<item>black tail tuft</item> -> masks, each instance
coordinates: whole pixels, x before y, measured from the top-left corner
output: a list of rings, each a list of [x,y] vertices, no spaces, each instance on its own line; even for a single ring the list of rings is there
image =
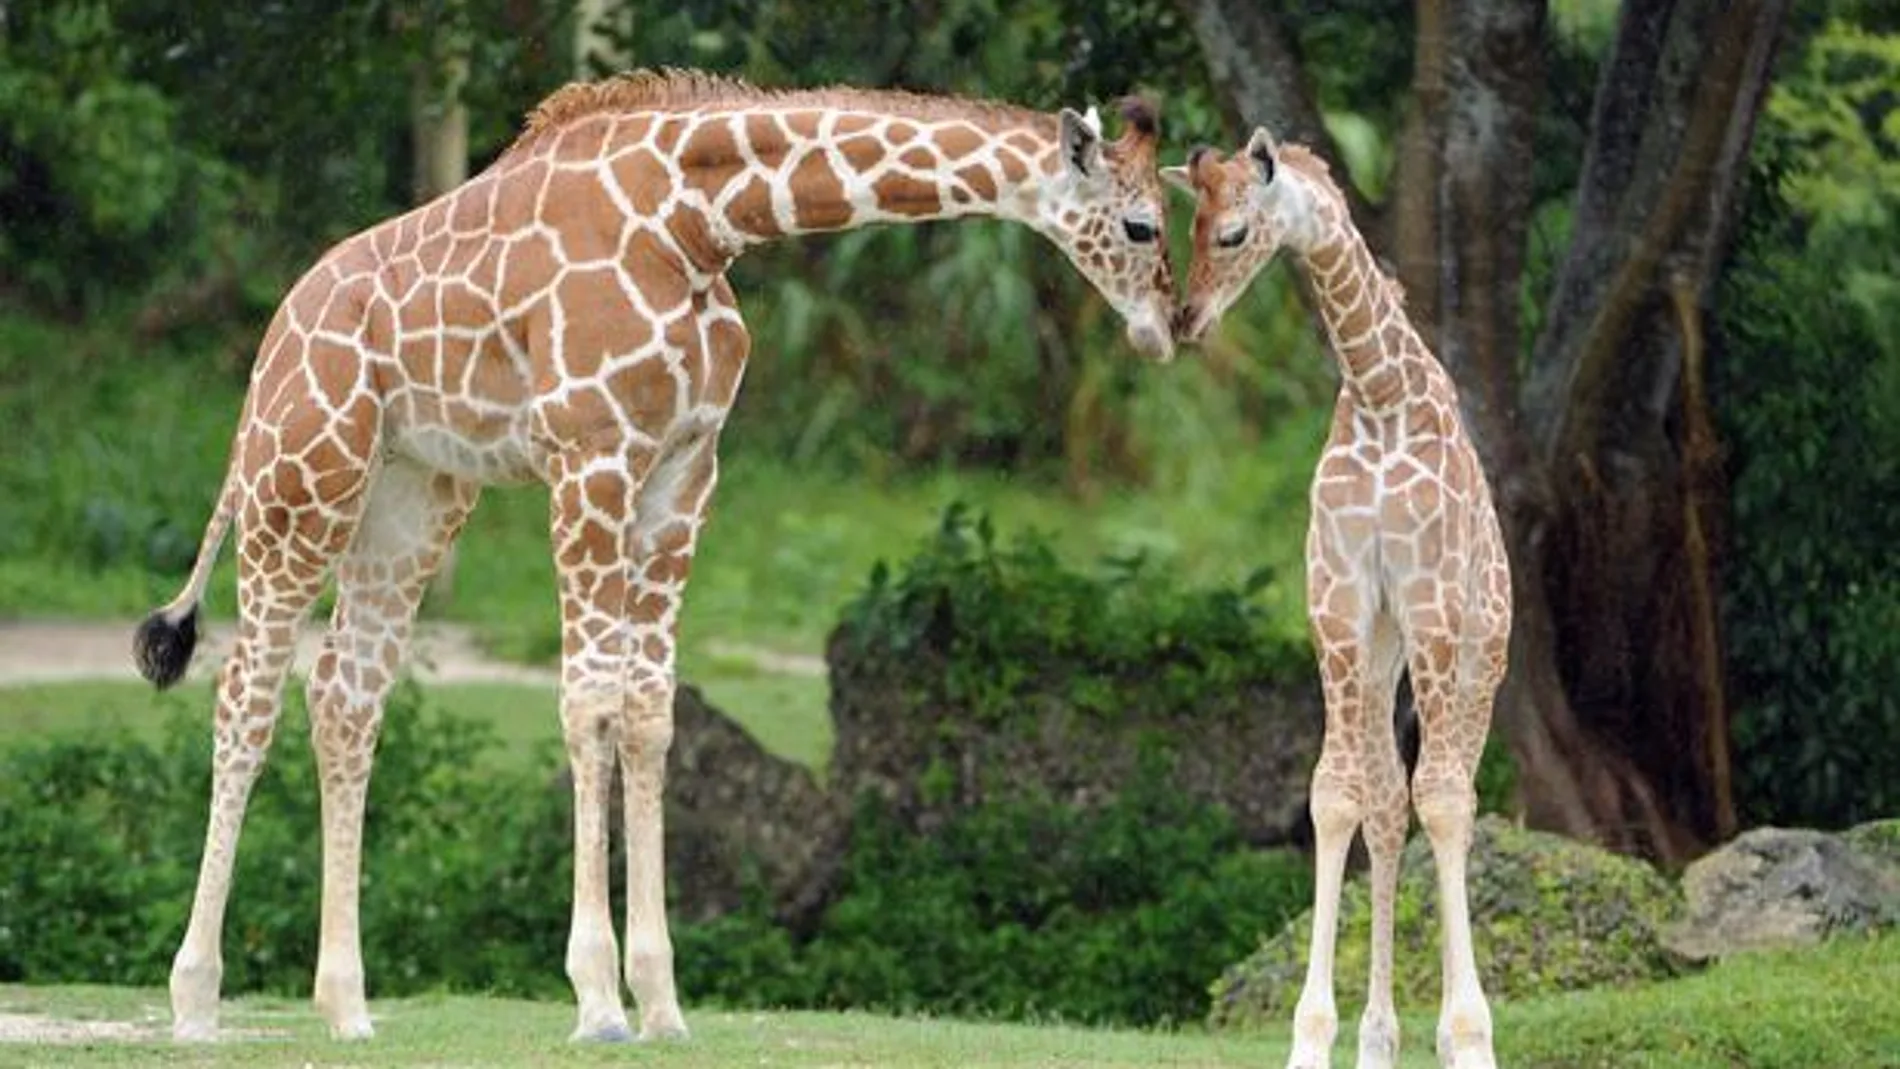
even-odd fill
[[[180,680],[188,667],[198,638],[197,626],[199,610],[195,604],[186,616],[175,624],[168,620],[163,611],[153,613],[142,622],[135,635],[134,654],[140,673],[160,690],[166,689]]]

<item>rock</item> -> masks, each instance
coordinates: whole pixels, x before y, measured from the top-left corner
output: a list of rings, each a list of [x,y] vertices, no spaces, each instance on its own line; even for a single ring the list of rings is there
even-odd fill
[[[1860,824],[1840,834],[1841,839],[1865,857],[1900,876],[1900,818],[1890,818]]]
[[[1486,814],[1476,822],[1467,882],[1478,967],[1486,992],[1494,998],[1513,998],[1612,984],[1624,984],[1673,975],[1682,964],[1661,944],[1660,931],[1678,909],[1679,894],[1665,877],[1645,863],[1555,835],[1521,829],[1502,817]],[[1312,914],[1309,909],[1214,983],[1209,1023],[1216,1027],[1283,1027],[1290,1019],[1304,977]],[[1436,877],[1428,841],[1416,829],[1403,855],[1395,929],[1395,997],[1401,1008],[1436,1008],[1440,995]],[[1370,908],[1363,876],[1350,881],[1342,896],[1334,979],[1342,1020],[1351,1021],[1362,1004],[1369,964]]]
[[[1900,875],[1856,848],[1844,837],[1814,830],[1765,827],[1751,830],[1690,865],[1682,877],[1688,912],[1666,932],[1667,946],[1691,960],[1703,961],[1749,950],[1808,947],[1835,933],[1868,930],[1900,921]],[[1894,831],[1874,829],[1857,836],[1876,850],[1892,848]]]
[[[1308,672],[1289,682],[1253,678],[1210,692],[1192,708],[1157,707],[1130,700],[1109,713],[1078,707],[1073,698],[1088,686],[1124,697],[1136,689],[1115,677],[1050,672],[1003,717],[982,716],[946,696],[944,683],[952,669],[936,650],[916,650],[902,657],[860,648],[840,628],[828,646],[835,742],[827,773],[832,791],[845,800],[871,791],[909,826],[926,832],[952,814],[1027,790],[1061,803],[1088,806],[1110,801],[1142,772],[1160,775],[1192,797],[1227,809],[1246,841],[1261,847],[1311,839],[1307,807],[1308,782],[1321,739],[1323,708],[1316,680]],[[1141,671],[1163,672],[1168,666],[1159,662]]]

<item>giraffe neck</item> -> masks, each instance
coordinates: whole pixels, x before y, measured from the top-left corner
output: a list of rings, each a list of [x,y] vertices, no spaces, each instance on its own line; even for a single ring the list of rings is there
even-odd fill
[[[1344,384],[1363,408],[1378,414],[1392,408],[1418,387],[1407,374],[1405,355],[1423,344],[1405,313],[1402,294],[1396,282],[1386,276],[1340,200],[1337,204],[1337,221],[1297,248],[1301,266],[1312,284],[1331,349],[1340,368]]]
[[[748,247],[794,234],[839,231],[880,223],[898,223],[981,215],[1021,221],[1045,232],[1056,223],[1045,195],[1060,174],[1056,120],[1030,112],[910,115],[855,106],[827,107],[801,103],[753,103],[741,108],[711,109],[619,119],[603,150],[610,161],[651,151],[660,154],[672,188],[654,215],[696,217],[705,225],[686,229],[679,244],[696,268],[715,275]],[[638,212],[641,198],[629,196]]]

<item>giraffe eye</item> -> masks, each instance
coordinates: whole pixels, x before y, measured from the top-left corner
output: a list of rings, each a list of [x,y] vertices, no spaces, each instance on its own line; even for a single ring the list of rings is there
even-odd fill
[[[1124,228],[1126,235],[1131,242],[1138,244],[1144,244],[1154,241],[1158,233],[1155,226],[1147,222],[1135,220],[1124,220]]]
[[[1248,228],[1244,225],[1218,234],[1215,242],[1220,248],[1227,249],[1237,248],[1245,242],[1248,236]]]

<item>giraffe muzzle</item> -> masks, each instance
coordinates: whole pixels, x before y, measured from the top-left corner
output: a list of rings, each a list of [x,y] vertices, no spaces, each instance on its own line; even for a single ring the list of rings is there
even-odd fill
[[[1129,324],[1127,331],[1129,342],[1141,355],[1159,361],[1170,361],[1174,354],[1174,338],[1170,330],[1151,322]]]

